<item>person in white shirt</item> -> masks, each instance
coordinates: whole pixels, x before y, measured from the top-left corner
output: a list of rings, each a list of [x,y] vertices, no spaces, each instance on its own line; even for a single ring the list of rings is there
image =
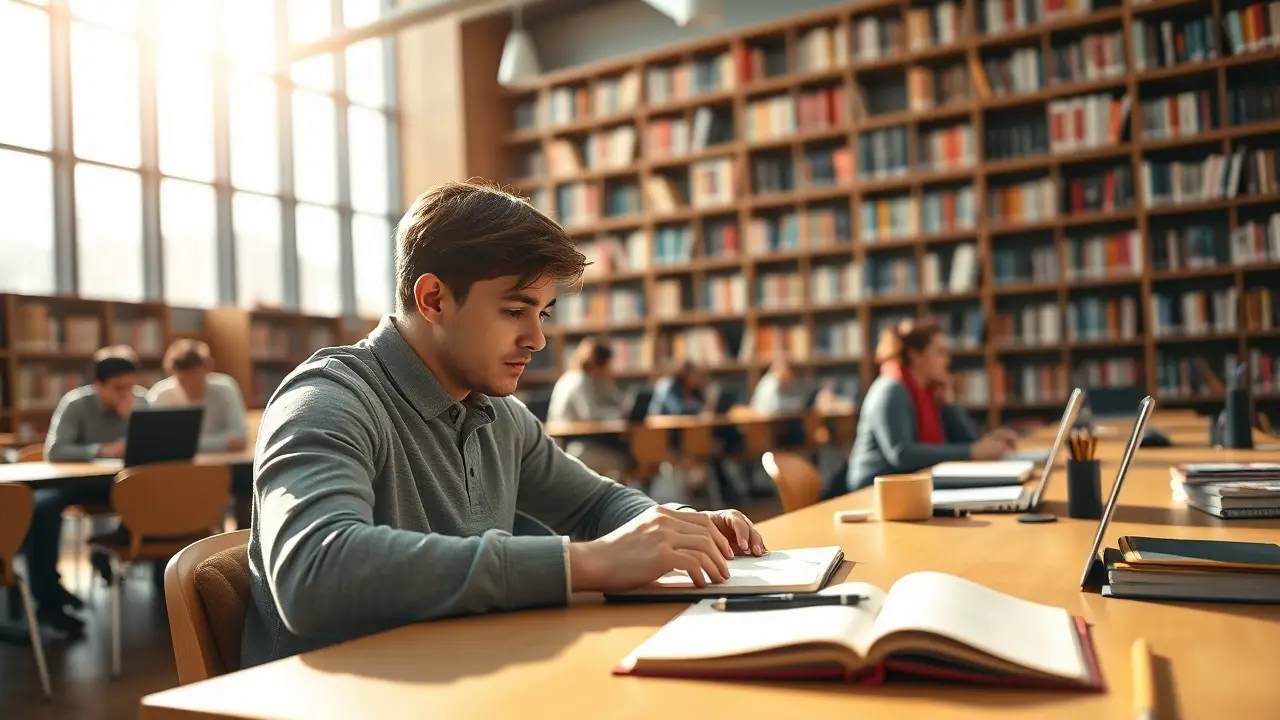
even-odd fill
[[[164,367],[169,376],[155,384],[148,393],[147,400],[152,407],[199,405],[204,407],[199,446],[201,452],[238,451],[245,448],[247,441],[246,408],[240,388],[234,379],[227,375],[212,371],[212,357],[207,344],[193,339],[179,339],[170,346],[164,358]]]
[[[621,416],[622,394],[612,376],[611,367],[613,351],[604,341],[596,338],[586,338],[578,346],[569,362],[570,369],[559,378],[552,391],[548,408],[547,421],[552,422],[575,422],[615,420]],[[566,451],[602,475],[619,480],[631,464],[629,450],[624,440],[618,436],[602,435],[576,438],[567,444]]]
[[[751,399],[752,409],[761,414],[797,413],[805,409],[806,394],[804,385],[800,381],[789,362],[784,357],[774,360],[767,372],[758,380]]]

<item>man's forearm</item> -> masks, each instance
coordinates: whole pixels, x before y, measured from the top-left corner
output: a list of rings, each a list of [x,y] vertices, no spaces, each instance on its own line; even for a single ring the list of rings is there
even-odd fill
[[[567,600],[565,551],[563,537],[513,537],[500,531],[489,531],[480,536],[462,537],[420,533],[365,524],[356,520],[336,520],[308,525],[296,534],[279,534],[263,545],[275,550],[265,557],[269,586],[286,625],[292,633],[316,638],[348,634],[353,627],[368,630],[457,615],[561,604]]]
[[[86,462],[94,459],[97,455],[100,445],[96,443],[86,444],[79,444],[61,441],[55,441],[46,452],[46,460],[50,462]]]
[[[587,510],[578,525],[577,531],[572,534],[576,539],[593,539],[606,535],[634,518],[657,503],[642,492],[619,484],[615,484],[606,488]]]

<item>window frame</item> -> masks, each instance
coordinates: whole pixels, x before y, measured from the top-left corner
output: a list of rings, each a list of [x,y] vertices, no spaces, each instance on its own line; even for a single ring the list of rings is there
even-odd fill
[[[353,105],[380,113],[386,123],[389,212],[384,216],[392,228],[399,222],[402,190],[397,82],[396,37],[378,37],[383,59],[384,107],[372,107],[351,102],[346,93],[346,47],[333,53],[334,83],[332,91],[311,90],[291,79],[290,67],[277,67],[269,76],[277,91],[276,131],[278,142],[279,186],[274,194],[234,187],[231,180],[229,95],[231,73],[243,69],[221,52],[223,14],[218,12],[211,62],[213,73],[213,181],[200,183],[213,188],[216,198],[216,305],[236,305],[239,299],[232,196],[239,192],[277,199],[281,210],[281,303],[284,310],[302,311],[295,215],[299,201],[294,194],[292,97],[295,88],[318,92],[334,102],[338,192],[335,204],[321,204],[336,210],[340,221],[339,253],[341,313],[349,319],[357,316],[352,222],[357,211],[352,207],[347,112]],[[161,233],[160,184],[165,177],[195,183],[187,177],[165,175],[159,168],[157,48],[162,45],[152,35],[154,3],[166,0],[139,0],[137,29],[122,32],[138,45],[141,165],[132,168],[75,156],[71,67],[71,26],[78,21],[103,28],[110,26],[71,15],[70,0],[50,0],[46,5],[24,0],[2,0],[48,14],[52,117],[52,147],[42,150],[0,142],[1,149],[48,158],[53,166],[54,294],[78,294],[79,260],[76,223],[75,167],[82,163],[137,172],[142,182],[143,299],[164,301],[164,240]],[[273,6],[277,47],[289,46],[289,0],[263,0]],[[335,33],[344,30],[343,0],[328,0]],[[394,8],[393,0],[377,0],[383,16]],[[394,297],[385,299],[390,313]]]

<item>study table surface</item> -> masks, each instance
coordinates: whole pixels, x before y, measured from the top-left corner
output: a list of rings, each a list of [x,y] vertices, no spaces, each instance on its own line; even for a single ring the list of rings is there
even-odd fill
[[[1067,608],[1090,622],[1107,689],[1102,695],[919,684],[870,688],[821,683],[699,681],[611,676],[610,670],[626,654],[684,608],[680,605],[607,605],[591,595],[577,598],[571,607],[489,615],[416,624],[149,696],[143,699],[142,720],[230,718],[469,717],[643,718],[664,717],[951,717],[1132,718],[1130,650],[1134,638],[1147,638],[1154,654],[1160,717],[1274,717],[1278,695],[1274,674],[1280,659],[1280,607],[1117,600],[1081,591],[1078,585],[1098,523],[1066,518],[1066,488],[1060,472],[1047,489],[1043,509],[1061,518],[1048,524],[1018,524],[1015,515],[985,515],[911,523],[833,523],[833,511],[872,506],[871,492],[861,491],[766,521],[759,526],[768,544],[776,548],[841,544],[849,561],[835,579],[867,581],[886,588],[909,571],[934,570],[958,575],[1025,599]],[[1122,534],[1275,541],[1280,520],[1236,520],[1229,523],[1171,503],[1168,464],[1217,456],[1206,448],[1140,449],[1145,461],[1132,467],[1105,542],[1112,546]],[[1109,444],[1102,446],[1104,491],[1110,491],[1119,453]],[[1280,454],[1256,452],[1246,456],[1278,460]]]
[[[119,466],[90,462],[27,462],[21,463],[0,464],[0,482],[20,482],[28,484],[32,489],[54,488],[102,482],[113,477],[123,469]],[[248,450],[240,452],[199,453],[194,460],[195,464],[210,465],[240,465],[253,463],[253,451]]]

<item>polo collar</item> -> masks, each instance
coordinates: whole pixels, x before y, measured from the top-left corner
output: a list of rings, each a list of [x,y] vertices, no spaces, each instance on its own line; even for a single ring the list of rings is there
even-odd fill
[[[492,422],[494,415],[490,398],[480,393],[472,392],[460,403],[456,402],[401,334],[395,324],[395,315],[386,315],[368,337],[369,347],[385,367],[392,381],[407,400],[428,420],[436,418],[447,410],[465,408],[482,412]]]

